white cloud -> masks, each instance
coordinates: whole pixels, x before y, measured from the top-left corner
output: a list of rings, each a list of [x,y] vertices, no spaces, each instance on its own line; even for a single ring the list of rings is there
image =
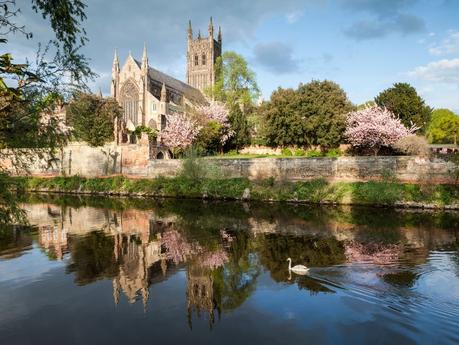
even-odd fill
[[[408,75],[417,79],[433,82],[444,83],[449,84],[451,83],[459,85],[459,57],[454,59],[445,59],[433,62],[430,63],[424,66],[420,66],[409,72]]]
[[[292,24],[297,22],[303,15],[304,14],[303,11],[294,11],[290,13],[289,12],[286,16],[286,20],[287,18],[288,23]]]
[[[459,52],[459,31],[450,31],[447,37],[440,42],[435,43],[430,46],[428,50],[430,54],[438,56],[451,54]]]

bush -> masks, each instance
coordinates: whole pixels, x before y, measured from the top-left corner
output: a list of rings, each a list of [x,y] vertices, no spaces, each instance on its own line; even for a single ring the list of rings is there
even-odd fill
[[[292,156],[293,154],[291,150],[287,148],[283,148],[285,149],[282,149],[281,154],[284,156]]]
[[[306,155],[306,151],[300,148],[297,148],[294,153],[295,156],[304,156]]]
[[[311,150],[306,152],[306,156],[311,158],[314,157],[322,157],[323,155],[321,151],[317,150]]]
[[[405,137],[398,140],[394,145],[394,149],[401,153],[408,155],[422,156],[424,157],[429,156],[429,152],[428,143],[425,137],[421,136],[414,135],[410,135]]]
[[[342,154],[341,150],[339,148],[337,149],[332,149],[326,152],[325,156],[327,157],[334,158],[341,156]]]

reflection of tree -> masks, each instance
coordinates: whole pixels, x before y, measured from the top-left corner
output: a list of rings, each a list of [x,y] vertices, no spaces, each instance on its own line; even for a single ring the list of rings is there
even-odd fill
[[[32,237],[30,236],[31,228],[24,226],[2,226],[0,229],[0,258],[6,258],[10,259],[21,256],[24,251],[32,248]]]
[[[387,264],[391,264],[397,261],[402,252],[402,247],[399,245],[378,243],[376,242],[363,243],[355,241],[347,241],[345,245],[345,253],[348,261],[353,262],[369,262],[375,264],[382,265]]]
[[[87,284],[102,278],[111,278],[117,275],[119,271],[118,265],[115,259],[114,252],[114,239],[100,231],[96,231],[90,233],[83,237],[70,237],[70,248],[72,255],[72,263],[68,266],[67,271],[75,273],[75,281],[81,285]]]
[[[387,273],[382,276],[382,278],[385,282],[395,286],[402,287],[406,287],[408,288],[413,287],[419,275],[411,271],[401,271],[399,272],[395,272]]]
[[[288,236],[276,234],[268,234],[259,239],[259,250],[261,263],[270,271],[272,278],[276,281],[288,281],[288,272],[286,259],[290,257],[294,263],[303,264],[307,266],[327,266],[342,263],[346,260],[343,244],[333,237],[323,238],[315,238],[308,236]]]

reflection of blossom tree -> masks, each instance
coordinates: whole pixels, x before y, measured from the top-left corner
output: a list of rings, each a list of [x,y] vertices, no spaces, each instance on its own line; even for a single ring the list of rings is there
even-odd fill
[[[382,265],[387,264],[393,263],[398,260],[401,252],[400,249],[400,245],[393,244],[371,243],[362,243],[354,241],[349,241],[345,243],[345,253],[346,257],[349,262],[369,262]]]
[[[165,254],[167,258],[173,261],[176,265],[182,262],[186,262],[189,257],[197,254],[201,252],[202,248],[199,244],[195,243],[191,243],[187,241],[181,233],[176,230],[170,230],[163,233],[161,237],[161,244],[166,250]]]
[[[218,249],[218,250],[210,252],[204,254],[200,261],[200,265],[203,267],[208,268],[213,270],[214,269],[223,266],[227,261],[228,263],[228,256],[226,252],[222,249]]]

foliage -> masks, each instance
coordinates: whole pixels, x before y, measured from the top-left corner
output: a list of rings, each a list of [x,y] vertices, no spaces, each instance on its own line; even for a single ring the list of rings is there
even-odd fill
[[[352,112],[348,115],[347,119],[345,135],[351,145],[364,150],[368,149],[373,151],[376,156],[381,147],[391,147],[399,140],[415,132],[415,126],[409,129],[404,126],[401,122],[392,112],[387,109],[376,106]]]
[[[320,179],[302,182],[283,182],[279,184],[251,181],[244,178],[208,178],[206,169],[202,169],[200,173],[195,174],[196,178],[190,178],[186,176],[179,176],[175,178],[135,179],[130,179],[121,176],[105,178],[61,177],[50,178],[24,177],[14,179],[18,187],[28,190],[45,190],[65,192],[106,193],[141,193],[152,196],[190,198],[201,198],[205,197],[209,199],[240,199],[245,189],[250,188],[252,200],[289,201],[295,200],[310,203],[325,203],[371,205],[395,205],[401,203],[417,203],[433,205],[440,207],[459,203],[459,189],[454,185],[433,184],[428,190],[421,185],[398,183],[392,179],[388,180],[363,182],[344,182],[330,183]],[[195,162],[195,167],[200,165],[202,159]]]
[[[291,150],[287,148],[283,148],[281,152],[282,155],[285,156],[292,156],[293,154]]]
[[[326,81],[315,81],[299,86],[297,90],[280,88],[273,93],[269,102],[263,103],[260,110],[264,116],[266,141],[271,146],[287,146],[291,145],[302,146],[321,145],[324,149],[337,147],[342,142],[345,125],[345,114],[354,109],[345,93],[335,82]]]
[[[47,156],[51,162],[57,150],[67,141],[67,131],[55,112],[75,90],[84,89],[87,81],[95,75],[90,71],[87,59],[80,53],[80,49],[87,41],[82,24],[85,19],[85,4],[79,0],[46,1],[42,0],[31,0],[29,4],[35,12],[49,22],[56,38],[44,45],[40,44],[34,62],[27,60],[23,63],[17,63],[9,50],[8,39],[18,33],[29,39],[34,35],[18,22],[25,22],[21,16],[21,9],[17,7],[15,0],[0,0],[0,25],[2,29],[0,43],[4,49],[0,56],[0,148],[16,148],[14,151],[2,151],[1,160],[6,158],[14,162],[14,168],[25,171],[33,160]],[[15,211],[9,212],[4,208],[4,221],[18,221]],[[4,206],[10,205],[14,211],[14,200],[10,199]],[[6,195],[2,195],[3,200],[8,200]],[[27,148],[29,150],[17,150],[17,148]],[[27,6],[22,1],[21,6]]]
[[[306,151],[300,148],[296,148],[294,154],[296,156],[304,156],[306,155]]]
[[[163,144],[170,148],[175,156],[179,153],[183,153],[185,149],[189,147],[198,134],[201,128],[191,119],[182,114],[175,115],[167,115],[166,118],[167,123],[165,129],[161,133],[161,139]]]
[[[122,111],[118,103],[113,99],[105,99],[92,94],[78,93],[70,103],[67,108],[67,116],[68,122],[73,128],[73,134],[76,139],[85,141],[92,146],[101,146],[106,143],[114,140],[114,123],[121,117]]]
[[[407,155],[424,156],[424,157],[429,156],[430,151],[429,150],[428,143],[425,137],[412,134],[402,138],[395,142],[393,146],[398,151]]]
[[[431,143],[440,144],[450,144],[457,143],[459,139],[459,115],[458,115],[447,109],[437,109],[433,111],[431,121],[427,130],[427,137]]]
[[[229,115],[229,121],[231,125],[232,135],[227,142],[225,147],[229,149],[235,148],[234,149],[238,150],[242,148],[250,142],[250,135],[248,122],[246,114],[242,111],[239,105],[235,104],[231,109]]]
[[[197,109],[199,115],[197,120],[199,121],[202,127],[197,136],[195,146],[200,153],[215,153],[221,151],[223,146],[234,134],[229,119],[229,113],[226,107],[222,102],[212,101],[207,105],[202,106]]]
[[[142,133],[148,134],[147,135],[150,141],[157,139],[157,134],[158,136],[157,130],[143,125],[140,125],[136,127],[133,133],[138,137],[136,138],[140,138]]]
[[[259,97],[260,91],[255,79],[255,73],[249,68],[245,59],[240,55],[231,51],[226,51],[217,60],[215,65],[216,69],[216,83],[208,92],[213,98],[226,104],[230,109],[236,105],[247,106],[251,104]]]
[[[323,155],[321,151],[317,150],[309,150],[306,152],[306,156],[309,157],[322,157]]]
[[[397,116],[405,126],[409,128],[415,126],[419,129],[421,133],[424,133],[430,121],[432,110],[418,94],[415,88],[406,83],[396,83],[391,87],[381,92],[375,99],[375,101],[378,106],[386,108]]]

